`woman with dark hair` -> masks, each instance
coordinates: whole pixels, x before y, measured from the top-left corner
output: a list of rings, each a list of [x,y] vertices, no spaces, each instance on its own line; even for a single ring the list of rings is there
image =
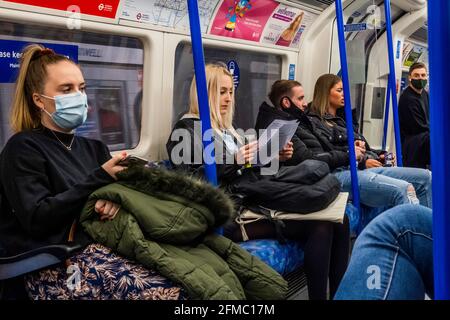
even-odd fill
[[[332,74],[324,74],[317,80],[314,91],[314,97],[308,115],[309,119],[316,124],[318,134],[329,140],[335,150],[348,151],[346,124],[344,120],[336,115],[337,110],[344,107],[344,97],[343,86],[341,78]],[[414,189],[413,191],[409,185],[405,193],[416,193],[421,204],[431,208],[431,174],[430,170],[403,167],[387,166],[383,166],[386,162],[386,156],[387,152],[383,150],[373,150],[368,143],[364,136],[355,131],[355,146],[358,146],[364,150],[364,156],[358,161],[359,167],[372,175],[380,175],[388,178],[387,184],[403,185],[405,181],[413,185]],[[350,184],[350,177],[348,172],[335,172],[345,186]]]
[[[259,111],[256,124],[256,130],[265,129],[275,119],[291,120],[295,119],[300,122],[292,140],[294,151],[288,165],[294,165],[308,159],[320,160],[326,162],[333,174],[341,183],[342,191],[351,192],[351,180],[349,168],[349,158],[345,123],[339,118],[327,114],[336,110],[338,104],[343,106],[342,84],[339,77],[332,75],[327,75],[319,78],[315,88],[315,94],[313,102],[308,110],[302,85],[298,82],[293,80],[279,80],[274,83],[269,94],[269,101],[262,104]],[[361,217],[363,221],[361,226],[365,225],[375,216],[387,208],[402,204],[413,203],[420,203],[431,208],[431,173],[426,170],[417,171],[416,169],[391,167],[380,167],[364,170],[367,165],[377,165],[378,161],[372,158],[378,158],[377,154],[372,151],[362,136],[356,133],[356,139],[354,146],[359,169],[358,175],[360,199],[364,209]],[[322,105],[324,117],[319,116],[320,112],[315,112]],[[340,94],[337,100],[334,95],[338,93]],[[334,88],[340,84],[340,88]]]

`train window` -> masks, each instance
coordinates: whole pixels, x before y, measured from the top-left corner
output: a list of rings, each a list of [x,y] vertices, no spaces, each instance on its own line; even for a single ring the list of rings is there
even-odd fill
[[[46,43],[76,46],[78,50],[78,62],[82,69],[86,80],[89,109],[88,118],[84,125],[76,130],[79,135],[101,140],[107,144],[111,150],[131,149],[137,146],[139,141],[142,93],[143,45],[139,39],[130,37],[96,33],[77,30],[62,29],[44,26],[4,22],[0,21],[0,40],[6,40],[13,46],[29,43]],[[8,121],[8,116],[13,95],[14,83],[3,81],[0,85],[0,149],[12,133]]]
[[[281,78],[282,57],[274,54],[262,53],[234,49],[211,47],[206,46],[204,49],[205,59],[206,63],[222,62],[227,63],[232,60],[236,62],[240,72],[240,78],[236,92],[236,106],[234,124],[235,128],[241,128],[245,130],[254,127],[259,107],[266,97],[273,82]],[[194,71],[192,56],[192,48],[190,43],[181,42],[177,47],[175,57],[175,67],[173,99],[173,115],[172,119],[173,123],[180,119],[182,115],[188,111],[190,85],[193,77]]]

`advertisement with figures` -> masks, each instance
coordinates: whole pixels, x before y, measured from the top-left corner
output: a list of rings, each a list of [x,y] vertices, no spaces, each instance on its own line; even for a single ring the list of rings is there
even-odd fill
[[[311,24],[316,16],[297,8],[295,8],[280,4],[273,12],[264,29],[261,41],[262,43],[278,45],[287,47],[298,48],[301,36],[306,27]]]
[[[261,38],[262,32],[273,10],[278,6],[278,2],[271,0],[223,0],[220,6],[213,22],[210,28],[210,34],[252,41],[259,42]]]

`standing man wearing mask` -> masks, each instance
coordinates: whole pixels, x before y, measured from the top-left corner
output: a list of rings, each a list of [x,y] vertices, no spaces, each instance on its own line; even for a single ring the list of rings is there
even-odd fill
[[[401,136],[404,165],[409,167],[430,168],[430,141],[429,118],[429,94],[424,88],[426,87],[428,78],[426,65],[420,62],[412,64],[409,70],[409,85],[402,93],[399,102],[399,115]]]

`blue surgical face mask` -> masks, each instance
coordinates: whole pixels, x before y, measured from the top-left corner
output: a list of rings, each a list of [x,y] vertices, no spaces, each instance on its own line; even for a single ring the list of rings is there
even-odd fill
[[[75,93],[60,95],[53,97],[46,96],[41,94],[44,97],[55,101],[55,106],[56,110],[51,114],[44,109],[44,111],[50,116],[57,126],[64,129],[72,130],[82,125],[86,121],[87,117],[88,104],[87,103],[87,97],[85,93],[77,92]]]

